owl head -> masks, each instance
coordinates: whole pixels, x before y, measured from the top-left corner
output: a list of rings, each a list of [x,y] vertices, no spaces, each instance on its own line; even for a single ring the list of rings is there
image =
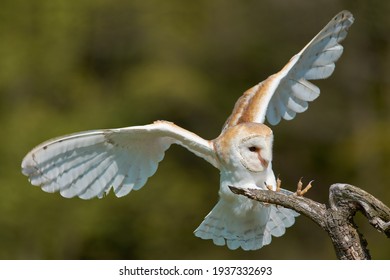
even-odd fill
[[[227,128],[215,141],[214,143],[218,157],[225,168],[233,168],[236,170],[245,170],[253,173],[257,173],[265,171],[272,160],[272,152],[273,134],[271,129],[264,124],[256,123],[240,123],[240,124]]]

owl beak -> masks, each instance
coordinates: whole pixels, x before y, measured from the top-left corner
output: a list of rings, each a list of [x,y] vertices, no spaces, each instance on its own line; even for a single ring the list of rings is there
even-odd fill
[[[269,161],[264,159],[261,155],[259,150],[258,154],[258,158],[261,163],[261,165],[265,168],[263,169],[267,169],[268,165],[269,165]]]

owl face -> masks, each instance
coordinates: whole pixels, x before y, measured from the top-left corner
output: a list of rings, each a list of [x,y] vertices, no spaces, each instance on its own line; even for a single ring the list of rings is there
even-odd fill
[[[245,168],[252,172],[260,172],[267,168],[269,163],[271,160],[271,154],[269,146],[269,139],[266,137],[255,135],[251,135],[251,136],[241,139],[237,148],[239,153],[240,162]]]
[[[215,147],[219,158],[225,168],[230,169],[230,168],[248,171],[252,173],[256,173],[265,171],[272,159],[272,147],[273,137],[272,130],[264,124],[252,123],[243,123],[229,128],[219,137],[215,140]]]

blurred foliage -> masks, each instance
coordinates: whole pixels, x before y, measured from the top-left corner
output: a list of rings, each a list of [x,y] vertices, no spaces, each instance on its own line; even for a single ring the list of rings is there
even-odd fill
[[[111,195],[101,200],[64,199],[57,194],[48,194],[30,185],[20,171],[20,164],[23,157],[33,146],[52,137],[83,130],[146,124],[158,119],[170,120],[209,139],[216,137],[235,102],[242,92],[277,71],[317,33],[337,12],[348,8],[356,19],[344,44],[345,52],[330,80],[315,82],[321,87],[322,95],[306,112],[290,122],[284,121],[275,128],[274,171],[281,176],[285,188],[294,189],[299,178],[303,175],[305,182],[315,178],[314,187],[307,196],[326,203],[330,184],[337,182],[346,182],[364,188],[390,206],[390,102],[389,1],[341,0],[293,1],[269,0],[225,1],[219,0],[180,1],[132,0],[83,0],[79,1],[57,0],[3,0],[0,12],[0,119],[3,135],[0,139],[0,259],[335,259],[328,236],[305,217],[300,217],[282,238],[274,238],[272,244],[256,252],[233,251],[194,237],[192,233],[218,200],[219,174],[215,168],[179,147],[171,147],[157,172],[142,190],[119,199]],[[368,242],[373,258],[390,259],[390,241],[370,227],[362,217],[357,221]]]

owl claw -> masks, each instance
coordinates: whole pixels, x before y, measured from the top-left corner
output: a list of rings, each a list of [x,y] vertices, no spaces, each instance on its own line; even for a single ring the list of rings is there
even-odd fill
[[[278,177],[276,181],[276,192],[280,192],[281,188],[281,184],[282,182],[280,178]]]
[[[281,179],[280,181],[279,176],[276,181],[276,189],[274,190],[272,186],[273,185],[269,185],[266,183],[264,183],[266,188],[271,191],[273,191],[280,192],[281,188]]]
[[[302,178],[301,177],[297,185],[297,191],[294,193],[298,196],[302,196],[308,192],[312,187],[311,183],[315,180],[310,181],[302,191],[303,184],[302,182]]]

